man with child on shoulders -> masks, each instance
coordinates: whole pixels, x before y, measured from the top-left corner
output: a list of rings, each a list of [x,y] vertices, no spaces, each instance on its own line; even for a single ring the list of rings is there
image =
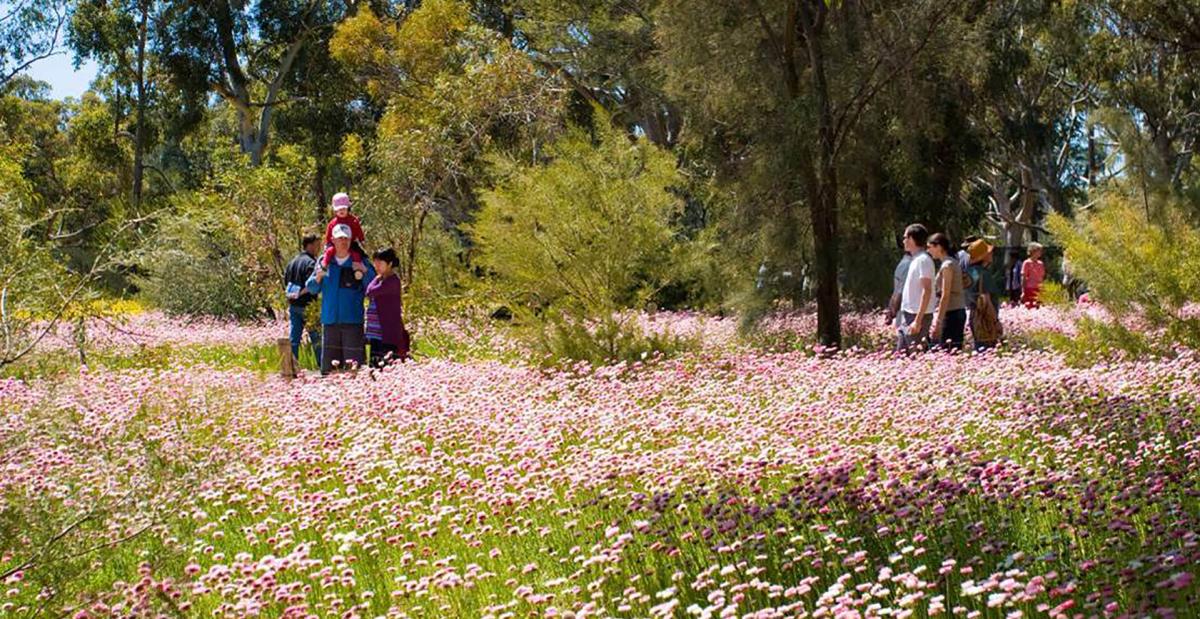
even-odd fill
[[[348,194],[340,193],[334,197],[332,206],[336,215],[327,228],[327,245],[323,253],[318,253],[318,237],[306,236],[302,241],[302,251],[288,266],[284,277],[290,309],[292,353],[296,356],[305,326],[305,307],[319,297],[321,333],[310,332],[310,341],[321,348],[317,358],[323,377],[338,369],[354,369],[365,364],[369,343],[373,367],[382,367],[394,360],[404,360],[408,356],[409,336],[402,319],[402,288],[398,272],[399,261],[395,251],[389,248],[377,251],[368,263],[361,243],[362,232],[346,222],[359,220],[349,214],[350,202]]]

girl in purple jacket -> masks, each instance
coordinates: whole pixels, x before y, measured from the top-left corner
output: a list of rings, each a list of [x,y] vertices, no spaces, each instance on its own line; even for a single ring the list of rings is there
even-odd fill
[[[380,369],[392,361],[407,359],[410,345],[409,336],[403,321],[402,310],[402,286],[397,270],[399,266],[399,258],[391,247],[374,252],[372,259],[377,275],[369,284],[366,291],[369,303],[366,315],[366,338],[370,347],[370,366]]]

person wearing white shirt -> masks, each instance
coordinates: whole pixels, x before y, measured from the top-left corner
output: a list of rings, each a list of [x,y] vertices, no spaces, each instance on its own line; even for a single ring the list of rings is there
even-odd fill
[[[928,341],[934,308],[932,301],[935,270],[933,260],[925,250],[929,232],[920,224],[912,224],[906,228],[904,235],[904,248],[912,257],[905,280],[900,307],[900,324],[897,331],[897,351],[907,351]]]

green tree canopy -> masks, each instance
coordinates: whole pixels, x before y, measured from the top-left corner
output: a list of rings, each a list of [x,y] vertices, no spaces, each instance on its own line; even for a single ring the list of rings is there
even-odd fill
[[[312,59],[302,54],[307,49],[324,49],[320,42],[332,36],[334,28],[350,11],[353,3],[334,1],[293,0],[287,1],[206,0],[202,2],[173,3],[166,7],[156,21],[155,47],[178,89],[190,94],[192,101],[202,100],[212,92],[237,111],[237,140],[244,153],[249,154],[253,165],[261,164],[270,139],[275,108],[284,104],[287,95],[285,87],[299,63]]]

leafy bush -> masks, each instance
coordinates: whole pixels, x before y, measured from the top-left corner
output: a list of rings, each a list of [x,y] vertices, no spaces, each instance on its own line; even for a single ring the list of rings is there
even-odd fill
[[[268,306],[268,297],[256,284],[256,278],[245,266],[252,254],[240,243],[222,198],[214,194],[198,193],[184,196],[179,202],[177,212],[164,217],[141,260],[141,266],[148,274],[139,278],[138,283],[147,300],[167,313],[175,315],[208,316],[242,319],[256,317],[260,309]]]
[[[670,223],[682,204],[670,189],[680,181],[673,157],[644,139],[632,142],[599,112],[593,134],[577,126],[549,147],[549,163],[531,166],[497,159],[498,186],[483,195],[483,207],[470,230],[478,246],[478,264],[489,271],[500,294],[508,300],[518,320],[544,334],[535,338],[548,354],[568,359],[623,358],[645,352],[648,340],[609,321],[624,308],[641,308],[666,281],[674,240]],[[600,340],[593,344],[582,343],[590,336]]]
[[[1068,289],[1056,282],[1047,280],[1042,285],[1038,297],[1039,302],[1049,306],[1062,307],[1069,306],[1073,301],[1072,297]]]
[[[283,271],[304,232],[317,230],[317,216],[329,215],[323,210],[317,214],[310,196],[312,161],[293,147],[278,148],[271,160],[258,167],[249,167],[244,156],[238,155],[221,160],[211,184],[197,191],[176,196],[173,212],[162,217],[140,265],[148,274],[137,280],[147,299],[170,314],[247,319],[282,302]]]
[[[71,273],[53,256],[51,244],[34,236],[30,224],[23,216],[23,211],[33,200],[33,189],[22,175],[20,162],[27,149],[23,144],[0,144],[0,254],[4,257],[0,265],[0,365],[11,363],[30,352],[40,338],[78,302],[83,300],[88,291],[79,277]]]
[[[1146,334],[1116,322],[1100,320],[1090,317],[1083,317],[1077,323],[1076,332],[1072,335],[1050,332],[1040,333],[1037,338],[1047,341],[1049,345],[1062,354],[1068,365],[1075,367],[1086,367],[1102,362],[1136,358],[1144,359],[1162,356],[1171,352]]]
[[[244,267],[264,296],[273,296],[279,292],[286,264],[298,249],[299,240],[305,231],[323,231],[330,214],[326,206],[317,212],[311,195],[313,162],[290,145],[276,150],[270,162],[256,167],[247,166],[243,157],[236,158],[232,165],[221,172],[207,193],[220,201],[220,210],[230,214],[221,221],[228,226],[239,247]]]
[[[557,314],[545,316],[533,326],[531,336],[546,355],[545,361],[551,365],[566,361],[582,361],[594,365],[619,362],[634,363],[654,358],[674,356],[683,352],[698,350],[701,343],[694,337],[683,337],[668,332],[658,333],[650,332],[640,326],[631,314],[624,316],[608,316],[597,321],[585,323]]]
[[[1200,316],[1192,306],[1200,297],[1200,228],[1186,216],[1187,206],[1177,193],[1169,190],[1155,191],[1118,187],[1103,194],[1095,207],[1073,221],[1054,215],[1048,224],[1065,248],[1075,274],[1087,284],[1091,300],[1100,304],[1121,324],[1136,320],[1159,332],[1148,334],[1162,343],[1175,342],[1194,348],[1200,347]],[[1114,343],[1131,343],[1130,353],[1140,350],[1143,344],[1132,344],[1129,337],[1114,338]]]
[[[468,275],[461,235],[435,210],[423,210],[403,205],[386,175],[376,174],[367,178],[357,186],[353,196],[356,211],[362,219],[369,250],[392,246],[401,257],[401,273],[412,276],[411,280],[405,282],[405,308],[410,314],[450,316],[455,314],[467,289],[464,281]]]

